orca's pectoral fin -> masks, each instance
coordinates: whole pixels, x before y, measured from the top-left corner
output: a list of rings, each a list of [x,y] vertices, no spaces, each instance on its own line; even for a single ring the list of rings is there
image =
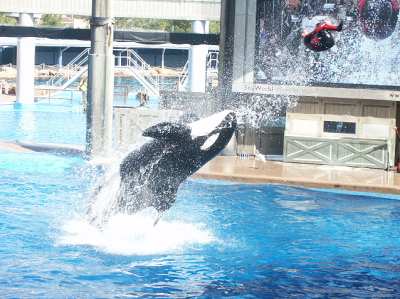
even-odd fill
[[[158,213],[157,217],[153,225],[154,226],[156,226],[160,220],[164,213],[163,212],[159,212],[161,213]]]
[[[170,122],[164,122],[157,124],[150,127],[145,130],[142,135],[146,137],[151,137],[156,139],[177,140],[182,140],[182,138],[186,138],[190,137],[190,132],[191,132],[189,127],[183,124]]]

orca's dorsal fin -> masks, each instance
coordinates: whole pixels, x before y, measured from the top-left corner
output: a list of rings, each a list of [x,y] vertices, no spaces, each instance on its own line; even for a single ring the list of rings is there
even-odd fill
[[[162,139],[170,141],[181,141],[182,139],[186,139],[191,136],[191,131],[189,127],[183,124],[171,122],[164,122],[157,124],[150,127],[145,130],[142,135],[146,137],[151,137],[157,139]]]

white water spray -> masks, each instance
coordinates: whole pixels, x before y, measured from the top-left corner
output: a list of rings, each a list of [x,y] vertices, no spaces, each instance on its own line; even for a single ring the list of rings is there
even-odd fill
[[[62,229],[62,235],[58,242],[59,245],[88,245],[110,254],[131,255],[143,255],[166,254],[179,252],[189,248],[205,245],[217,241],[212,233],[202,224],[185,223],[177,220],[161,219],[158,224],[154,227],[154,219],[156,216],[156,211],[152,209],[146,209],[133,215],[121,214],[115,214],[106,222],[102,228],[80,219],[75,219],[67,222]]]
[[[204,245],[217,241],[213,235],[203,223],[188,223],[173,218],[171,214],[167,213],[154,225],[159,216],[155,208],[148,208],[131,215],[117,210],[117,201],[120,190],[120,183],[119,166],[122,159],[117,159],[109,164],[105,173],[101,178],[92,192],[87,211],[82,211],[71,219],[67,220],[62,226],[61,236],[57,240],[58,245],[80,246],[85,245],[91,246],[99,250],[110,254],[127,255],[147,255],[175,253],[186,249]]]
[[[296,106],[298,98],[291,96],[285,96],[271,95],[267,96],[263,95],[253,95],[244,101],[238,99],[237,107],[235,110],[239,125],[246,125],[255,128],[259,128],[267,126],[283,126],[284,117],[287,109],[290,109]]]

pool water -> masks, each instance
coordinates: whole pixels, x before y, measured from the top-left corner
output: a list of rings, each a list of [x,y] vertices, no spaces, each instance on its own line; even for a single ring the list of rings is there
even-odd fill
[[[77,90],[78,81],[72,88],[77,88],[74,90],[60,91],[50,99],[44,98],[38,99],[37,103],[30,105],[0,105],[0,140],[45,143],[59,143],[81,145],[85,144],[86,134],[86,115],[83,111],[82,100],[82,93]],[[115,77],[115,83],[114,106],[126,106],[135,107],[139,106],[139,102],[136,97],[136,93],[142,89],[139,83],[134,79],[122,77]],[[158,97],[150,96],[149,102],[145,106],[151,109],[157,109],[159,105],[159,101]],[[167,88],[173,79],[166,78],[164,83]],[[125,91],[124,87],[129,89],[128,97],[122,96]],[[38,85],[45,83],[42,79],[35,82]]]
[[[21,106],[15,105],[0,105],[0,140],[14,141],[17,140],[26,142],[47,143],[59,143],[84,145],[86,136],[86,115],[82,110],[82,106],[79,101],[75,102],[68,100],[58,100],[51,104],[44,102],[31,105],[25,105]],[[155,102],[151,102],[150,105],[155,105]]]
[[[67,100],[64,101],[60,100],[55,104],[41,103],[37,104],[20,106],[8,105],[0,105],[0,140],[14,141],[17,140],[26,142],[49,143],[84,144],[85,140],[86,118],[79,103],[72,103]]]
[[[251,185],[202,180],[188,180],[179,190],[176,203],[154,227],[151,210],[146,210],[136,215],[117,215],[101,230],[86,222],[85,213],[91,189],[97,177],[98,169],[80,158],[37,153],[0,152],[0,298],[7,298],[229,298],[329,298],[338,297],[367,298],[396,297],[400,292],[400,202],[397,197],[388,198],[346,193],[337,193],[274,185]]]

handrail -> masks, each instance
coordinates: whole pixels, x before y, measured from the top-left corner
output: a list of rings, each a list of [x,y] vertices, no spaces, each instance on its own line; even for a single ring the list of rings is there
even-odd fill
[[[84,66],[78,70],[75,74],[62,85],[61,84],[61,89],[64,89],[70,85],[78,79],[83,73],[87,71],[87,66]]]
[[[85,56],[85,58],[88,54],[90,50],[90,48],[87,48],[84,50],[77,56],[72,60],[69,62],[67,66],[73,65],[76,64],[77,61],[83,56]]]
[[[62,85],[63,81],[71,79],[74,76],[72,75],[78,71],[79,71],[80,67],[88,61],[88,54],[90,50],[91,49],[87,48],[84,50],[66,65],[64,71],[61,72],[60,72],[47,81],[47,85],[54,86]],[[66,70],[67,74],[65,74],[65,72]]]
[[[124,54],[115,57],[115,66],[120,67],[127,67],[133,72],[137,80],[141,82],[141,84],[153,94],[159,94],[159,74],[154,74],[152,68],[138,53],[133,50],[128,48],[122,49],[113,49],[116,51],[120,51],[120,54]],[[87,63],[90,49],[88,48],[84,50],[67,64],[62,72],[60,72],[47,81],[47,85],[54,87],[61,88],[61,89],[68,85],[70,81],[76,79],[77,73],[80,76],[83,70],[82,67]]]
[[[156,87],[158,86],[158,81],[153,78],[153,76],[148,72],[151,72],[151,69],[148,69],[144,68],[133,59],[131,57],[127,57],[127,60],[131,63],[129,64],[133,64],[135,68],[143,71],[143,74],[142,74],[150,83]],[[132,65],[128,65],[131,67],[132,67]]]
[[[147,89],[152,93],[156,95],[160,94],[159,93],[159,87],[158,82],[155,82],[151,76],[146,76],[146,72],[141,72],[141,70],[139,67],[138,63],[134,60],[130,58],[126,58],[129,62],[127,66],[135,76],[138,81]]]
[[[120,51],[120,55],[115,57],[116,61],[115,65],[119,67],[129,67],[140,82],[141,80],[141,84],[153,94],[159,94],[159,76],[152,74],[153,69],[138,53],[131,49],[125,48],[127,49],[114,49]]]
[[[182,70],[182,72],[179,78],[179,89],[184,88],[184,85],[185,87],[188,76],[189,72],[188,73],[189,65],[189,61],[187,61],[184,66]]]

